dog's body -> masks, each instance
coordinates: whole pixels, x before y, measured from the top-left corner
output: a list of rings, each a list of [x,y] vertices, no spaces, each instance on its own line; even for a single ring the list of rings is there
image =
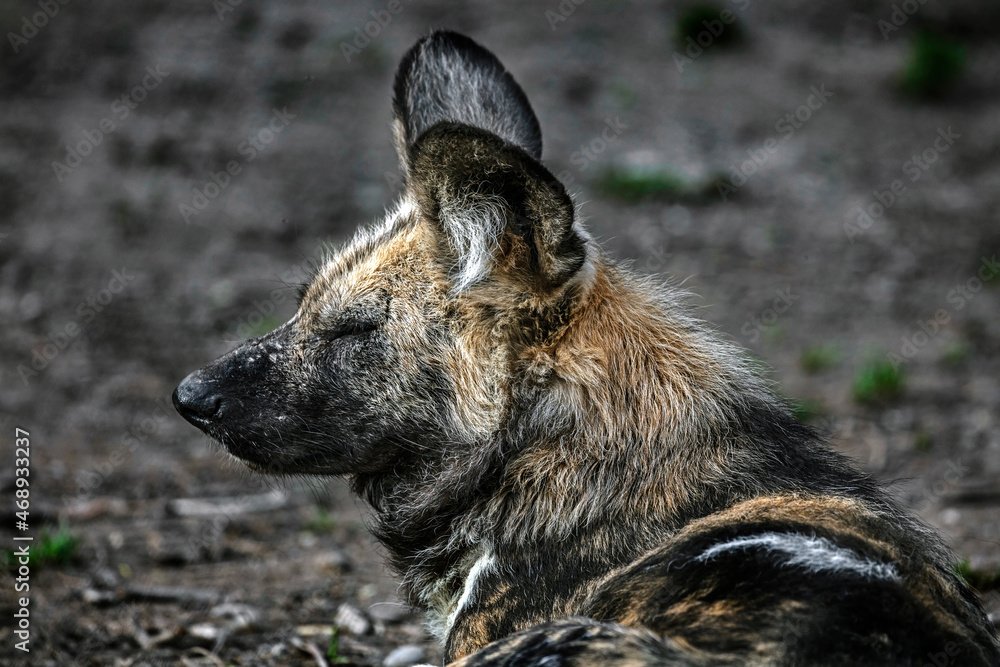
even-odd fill
[[[541,134],[525,95],[492,54],[462,36],[438,31],[417,44],[403,59],[395,85],[396,132],[407,187],[397,211],[330,259],[304,292],[298,313],[280,329],[247,343],[183,381],[174,396],[181,413],[257,470],[280,473],[342,474],[375,510],[375,532],[387,548],[412,603],[426,610],[449,659],[464,665],[852,665],[1000,665],[997,638],[975,595],[951,571],[950,555],[934,534],[896,507],[876,485],[794,419],[734,347],[687,314],[678,293],[612,264],[575,220],[573,204],[560,183],[540,164]]]

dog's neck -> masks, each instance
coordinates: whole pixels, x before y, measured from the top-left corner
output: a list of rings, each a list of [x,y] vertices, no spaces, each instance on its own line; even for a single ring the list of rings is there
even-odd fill
[[[373,533],[387,551],[389,563],[402,579],[402,590],[408,603],[429,613],[429,625],[442,641],[446,635],[469,574],[479,559],[485,555],[491,542],[487,535],[472,536],[456,529],[481,500],[496,489],[501,467],[495,462],[478,471],[459,463],[444,454],[440,458],[409,461],[404,471],[391,474],[356,475],[352,479],[352,489],[374,509]]]

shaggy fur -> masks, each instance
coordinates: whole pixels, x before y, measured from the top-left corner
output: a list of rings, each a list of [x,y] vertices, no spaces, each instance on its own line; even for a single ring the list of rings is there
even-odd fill
[[[874,482],[793,418],[739,351],[689,314],[681,292],[630,272],[606,257],[576,219],[573,203],[563,187],[540,162],[541,137],[525,95],[494,56],[463,36],[436,31],[405,55],[395,83],[396,138],[407,186],[398,208],[329,259],[304,291],[297,314],[281,328],[245,344],[184,380],[174,394],[181,414],[255,469],[267,472],[344,475],[375,511],[374,532],[385,546],[411,603],[424,609],[450,660],[465,665],[921,665],[941,659],[956,665],[1000,665],[997,638],[975,594],[951,572],[952,557],[936,535],[894,504]]]

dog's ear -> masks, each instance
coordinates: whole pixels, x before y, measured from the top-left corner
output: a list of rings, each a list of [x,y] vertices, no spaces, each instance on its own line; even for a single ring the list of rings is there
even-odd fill
[[[535,159],[540,159],[542,150],[541,134],[537,119],[523,91],[495,56],[468,37],[450,31],[435,31],[417,42],[402,59],[395,78],[393,104],[395,141],[404,176],[407,180],[412,170],[412,146],[422,134],[439,122],[448,121],[467,125],[485,130],[521,148]]]
[[[582,267],[586,259],[586,242],[582,231],[574,226],[574,205],[564,187],[533,155],[490,132],[462,123],[437,123],[410,147],[412,177],[407,188],[423,215],[437,225],[450,245],[453,287],[461,292],[487,279],[513,285],[517,291],[543,295],[562,285]]]

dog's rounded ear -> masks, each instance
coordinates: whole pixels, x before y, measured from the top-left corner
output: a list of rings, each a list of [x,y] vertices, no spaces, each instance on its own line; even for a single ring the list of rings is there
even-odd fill
[[[515,285],[518,291],[542,294],[561,286],[582,267],[586,259],[586,240],[574,224],[574,205],[563,184],[534,157],[490,132],[463,124],[443,122],[437,124],[422,135],[412,147],[413,175],[408,187],[422,213],[443,231],[453,254],[453,287],[463,291],[484,280],[497,280]]]
[[[402,59],[395,78],[393,104],[395,141],[404,176],[408,181],[412,168],[412,148],[417,139],[435,124],[446,121],[468,125],[487,131],[522,149],[537,160],[541,158],[542,142],[539,123],[523,91],[510,74],[493,54],[466,36],[448,31],[435,31],[417,42]]]

